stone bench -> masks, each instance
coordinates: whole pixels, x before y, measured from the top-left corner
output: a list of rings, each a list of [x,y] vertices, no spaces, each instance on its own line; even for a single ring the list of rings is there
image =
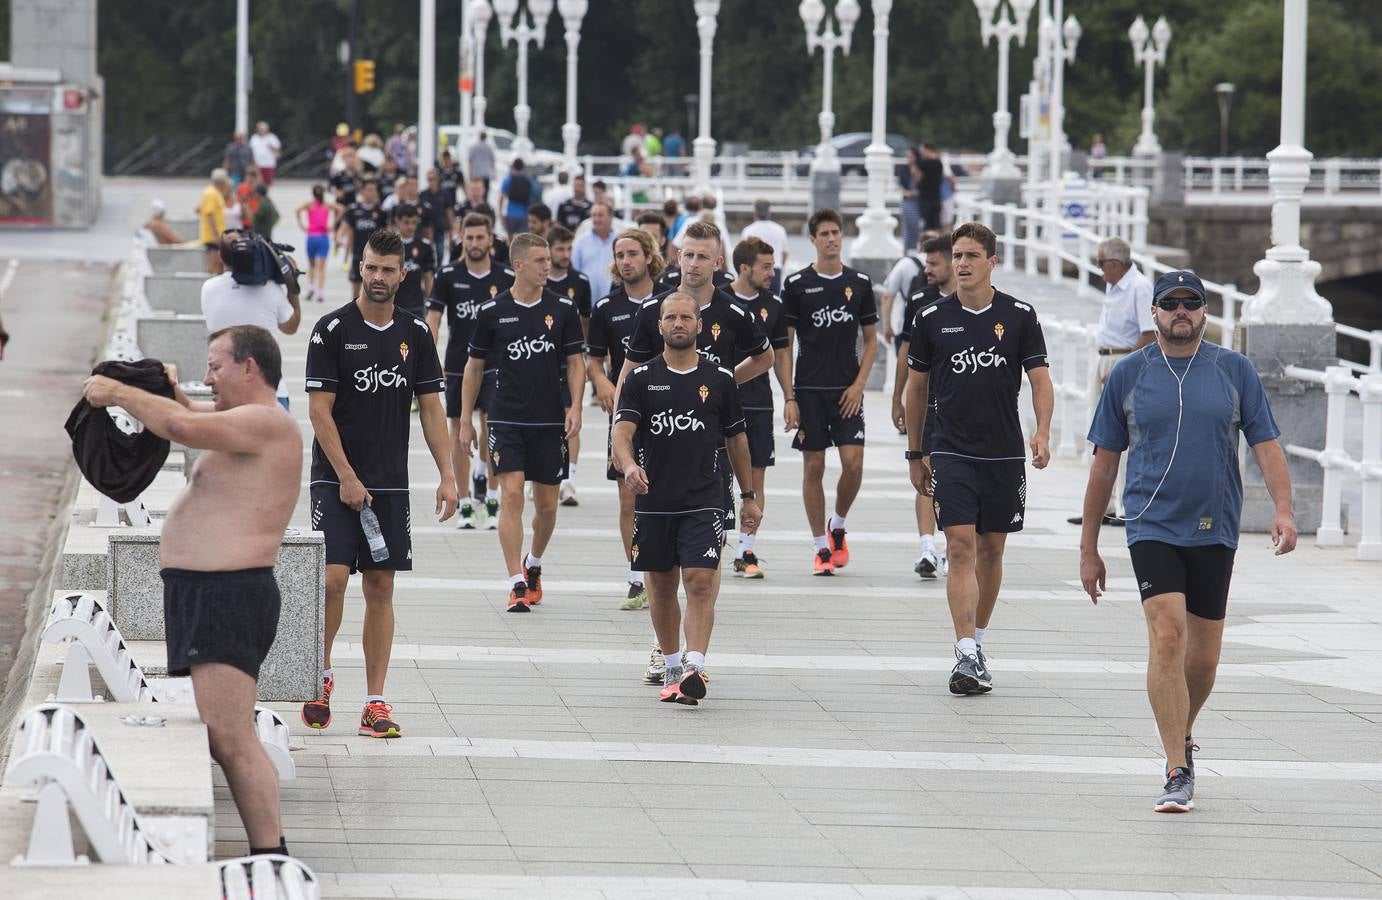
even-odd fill
[[[204,273],[157,273],[145,276],[143,289],[145,297],[154,310],[180,314],[201,315],[201,287],[209,276]]]
[[[202,248],[186,248],[174,246],[149,246],[146,251],[151,272],[156,275],[163,275],[183,273],[196,275],[203,280],[209,276],[206,272],[206,254]]]
[[[0,857],[40,865],[71,865],[88,853],[107,863],[140,864],[155,862],[195,863],[210,859],[214,845],[214,800],[206,729],[193,706],[147,703],[70,705],[45,702],[21,714],[0,796]],[[78,822],[80,835],[73,834],[71,820]]]
[[[197,241],[200,235],[200,222],[195,218],[175,218],[165,215],[165,222],[179,239],[185,241]]]
[[[207,341],[209,334],[204,317],[197,315],[140,316],[136,321],[136,342],[143,356],[175,364],[178,368],[180,380],[201,379],[207,370]]]
[[[261,669],[258,698],[262,701],[303,702],[319,697],[324,647],[325,551],[323,534],[316,532],[285,534],[274,573],[283,599],[276,639]],[[166,660],[161,668],[158,664],[166,652],[160,644],[146,648],[136,643],[142,641],[161,642],[164,638],[162,581],[159,574],[159,535],[140,530],[126,530],[109,534],[106,587],[111,617],[149,674],[166,673]]]

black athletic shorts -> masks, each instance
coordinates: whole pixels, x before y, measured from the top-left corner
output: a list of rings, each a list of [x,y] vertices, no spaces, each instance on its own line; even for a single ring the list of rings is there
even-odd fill
[[[1137,541],[1130,546],[1129,552],[1142,599],[1170,593],[1180,593],[1186,597],[1186,612],[1206,620],[1221,620],[1225,618],[1227,600],[1236,550],[1221,544],[1182,547],[1156,541]]]
[[[752,468],[765,468],[775,465],[774,410],[745,410],[746,432]]]
[[[170,676],[187,676],[193,666],[208,663],[228,664],[257,679],[261,665],[275,639],[281,604],[280,592],[271,567],[231,571],[198,571],[170,568],[160,570],[164,585],[164,606],[167,671]]]
[[[371,508],[378,519],[390,556],[376,563],[373,559],[360,522],[360,513],[341,502],[339,485],[319,482],[310,486],[312,529],[325,533],[326,565],[347,565],[352,573],[365,570],[412,571],[412,555],[409,495],[405,492],[373,493]]]
[[[489,471],[496,475],[508,472],[523,472],[524,480],[549,485],[557,485],[568,476],[568,449],[562,428],[549,426],[527,427],[491,423],[489,427]]]
[[[635,513],[631,552],[631,568],[635,571],[663,572],[678,568],[719,568],[724,537],[723,510],[703,509],[684,513],[668,514]]]
[[[794,449],[805,451],[820,451],[832,446],[863,445],[865,429],[862,409],[854,416],[847,418],[840,415],[839,404],[843,390],[797,390],[795,395],[800,415],[799,429],[792,443]]]
[[[722,445],[717,451],[717,465],[721,474],[722,486],[722,504],[726,526],[730,525],[734,521],[736,508],[735,499],[734,477],[726,446]]]
[[[933,506],[938,524],[942,529],[953,526],[974,525],[977,533],[1008,533],[1022,530],[1025,513],[1026,486],[1024,461],[976,461],[948,455],[931,456]]]
[[[459,418],[462,413],[462,389],[463,377],[459,374],[445,373],[445,397],[446,417],[451,418]],[[476,409],[481,412],[487,412],[489,400],[497,386],[496,376],[487,372],[482,379],[481,388],[476,400]]]

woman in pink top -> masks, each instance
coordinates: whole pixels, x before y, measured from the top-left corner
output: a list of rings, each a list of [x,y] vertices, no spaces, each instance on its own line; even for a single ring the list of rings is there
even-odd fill
[[[296,211],[297,222],[307,236],[306,250],[309,264],[307,298],[325,302],[324,290],[326,273],[326,263],[330,250],[330,236],[332,232],[333,217],[339,217],[344,211],[343,207],[325,199],[325,186],[315,184],[312,189],[313,199],[299,206]]]

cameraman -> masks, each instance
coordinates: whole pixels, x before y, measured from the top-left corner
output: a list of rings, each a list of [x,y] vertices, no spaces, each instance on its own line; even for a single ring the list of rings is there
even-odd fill
[[[271,277],[257,284],[242,282],[263,278],[263,254],[272,252],[268,244],[248,231],[227,230],[220,236],[220,255],[227,271],[207,279],[202,286],[201,305],[209,332],[216,332],[235,325],[256,325],[271,332],[275,329],[287,335],[294,334],[300,326],[301,312],[296,279],[290,279],[291,288]],[[289,398],[285,379],[281,378],[277,387],[277,401],[286,410],[289,406]]]

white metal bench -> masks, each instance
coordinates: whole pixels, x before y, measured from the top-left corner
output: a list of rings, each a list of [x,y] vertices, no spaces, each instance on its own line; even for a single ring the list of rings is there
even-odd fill
[[[287,856],[271,854],[239,858],[218,863],[224,900],[271,900],[278,897],[284,900],[319,900],[320,888],[313,872],[299,861]]]
[[[207,836],[204,822],[199,829],[187,819],[157,820],[140,816],[124,795],[91,732],[76,709],[60,704],[42,704],[24,714],[12,747],[6,785],[39,789],[27,850],[12,861],[13,865],[73,865],[90,861],[75,853],[69,811],[74,813],[93,851],[103,863],[142,864],[189,863],[205,861]]]
[[[88,702],[99,699],[93,691],[88,666],[95,666],[115,702],[157,702],[194,703],[191,678],[149,679],[133,659],[118,629],[98,599],[87,593],[71,593],[55,597],[41,638],[47,643],[68,645],[62,675],[54,699],[58,701]],[[254,717],[257,734],[282,782],[295,779],[295,765],[290,756],[288,726],[276,712],[266,707],[256,706]]]

